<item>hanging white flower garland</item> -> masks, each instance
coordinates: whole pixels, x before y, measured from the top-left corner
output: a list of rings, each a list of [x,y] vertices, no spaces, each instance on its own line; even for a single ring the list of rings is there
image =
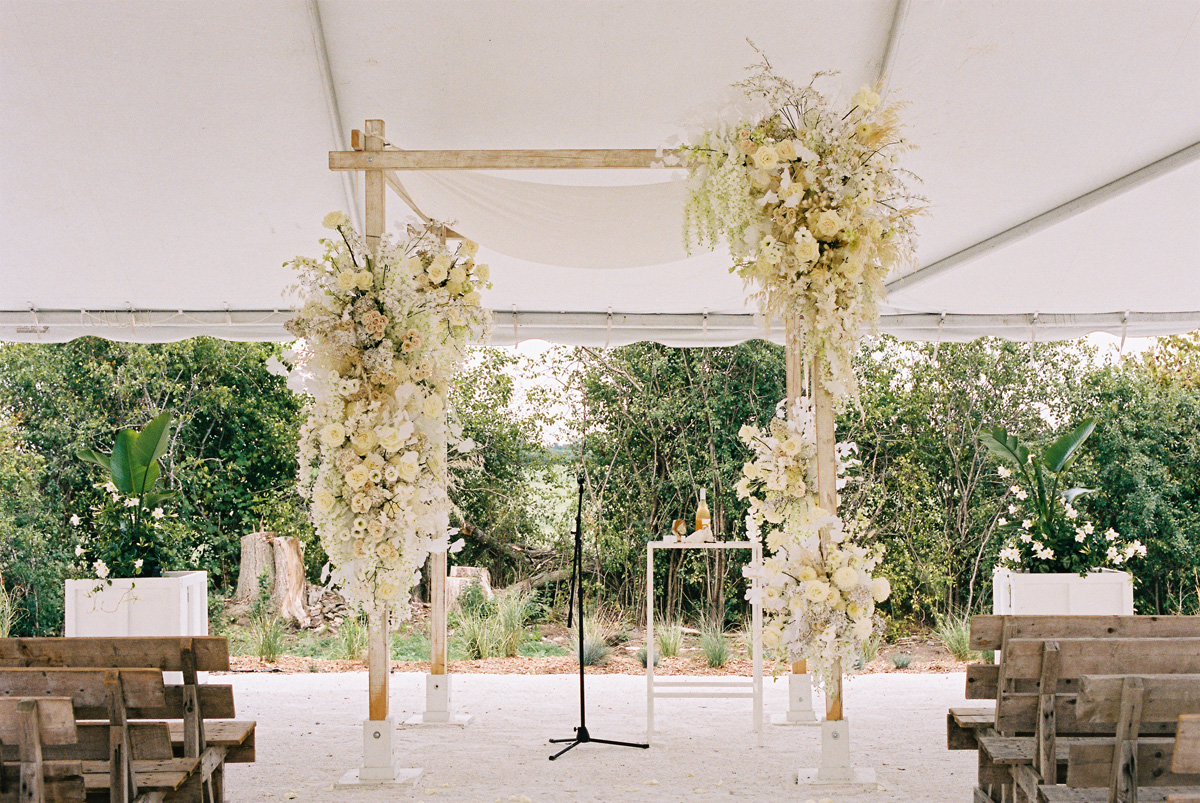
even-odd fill
[[[301,494],[310,501],[310,516],[331,563],[333,581],[352,604],[370,610],[392,603],[400,613],[429,553],[448,549],[450,503],[446,486],[448,449],[468,450],[471,445],[447,419],[447,390],[468,342],[481,340],[489,317],[480,304],[480,290],[488,287],[488,266],[473,262],[477,246],[466,240],[453,251],[428,231],[396,240],[385,239],[376,254],[370,254],[344,214],[335,211],[323,223],[339,236],[321,240],[325,252],[320,259],[298,257],[288,264],[299,272],[303,305],[287,329],[302,340],[287,357],[294,367],[288,385],[311,395],[300,432],[298,485]]]
[[[835,399],[858,395],[852,364],[862,331],[875,326],[886,277],[894,266],[912,262],[915,236],[912,220],[924,207],[907,185],[908,174],[896,165],[896,155],[911,146],[900,136],[896,106],[882,104],[877,90],[863,86],[846,109],[836,109],[812,84],[800,87],[776,75],[765,58],[739,86],[752,99],[766,103],[766,114],[706,130],[678,151],[692,182],[684,211],[686,242],[725,243],[736,260],[731,269],[756,289],[753,297],[767,320],[797,320],[806,362],[817,367],[817,378]],[[831,681],[836,663],[851,667],[881,625],[874,607],[891,593],[886,579],[872,577],[882,553],[856,544],[857,528],[819,505],[817,497],[815,429],[810,403],[801,399],[791,411],[781,411],[765,432],[746,425],[739,434],[754,454],[738,486],[739,498],[749,498],[748,538],[760,538],[765,524],[769,557],[746,575],[762,579],[766,646],[785,650],[790,661],[807,660],[819,681]],[[847,463],[845,448],[839,448],[839,475]]]

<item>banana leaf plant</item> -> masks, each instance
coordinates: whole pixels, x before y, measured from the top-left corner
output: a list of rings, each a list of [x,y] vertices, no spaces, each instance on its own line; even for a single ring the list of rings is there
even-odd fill
[[[1080,496],[1095,490],[1081,487],[1063,488],[1065,477],[1080,455],[1080,448],[1096,428],[1095,418],[1088,417],[1045,447],[1040,454],[1033,452],[1002,426],[981,432],[981,441],[988,450],[1003,462],[1015,466],[1017,483],[1010,488],[1017,500],[1028,503],[1031,514],[1022,521],[1019,527],[1012,523],[1017,535],[1009,549],[1017,549],[1027,558],[1038,556],[1039,560],[1021,561],[1028,570],[1044,572],[1053,571],[1085,572],[1099,564],[1090,553],[1104,544],[1091,544],[1093,528],[1081,521],[1072,503]],[[1018,509],[1014,503],[1008,510],[1016,514]],[[1001,525],[1010,524],[1002,518]]]
[[[104,566],[125,573],[155,576],[160,573],[163,551],[160,522],[163,517],[162,504],[175,496],[174,492],[155,490],[163,472],[159,460],[166,454],[170,441],[172,415],[168,410],[155,417],[140,430],[124,429],[117,433],[110,453],[87,449],[76,452],[79,459],[99,466],[107,472],[111,484],[106,489],[111,498],[108,512],[117,514],[104,516],[103,532],[97,533],[104,546],[96,552]]]

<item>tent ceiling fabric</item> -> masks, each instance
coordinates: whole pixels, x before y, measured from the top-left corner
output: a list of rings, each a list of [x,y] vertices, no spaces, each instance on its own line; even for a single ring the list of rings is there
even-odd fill
[[[58,341],[88,333],[147,342],[207,334],[234,339],[283,339],[291,274],[282,264],[295,254],[314,254],[324,212],[351,208],[340,176],[327,170],[326,151],[337,149],[329,109],[344,130],[379,117],[395,147],[418,149],[654,148],[723,104],[754,55],[744,40],[754,39],[782,73],[800,79],[821,68],[842,70],[824,88],[847,95],[877,77],[894,18],[899,20],[888,86],[906,101],[910,138],[920,146],[905,162],[923,180],[931,211],[920,223],[919,265],[932,265],[1200,141],[1200,0],[1161,0],[1151,10],[1125,1],[996,3],[911,0],[897,16],[895,0],[838,4],[789,0],[740,4],[707,0],[648,2],[365,2],[189,3],[0,1],[0,339]],[[479,240],[496,284],[484,299],[497,313],[494,342],[533,338],[609,346],[646,339],[678,345],[729,344],[764,334],[722,253],[685,255],[680,238],[680,184],[670,171],[446,173],[397,173],[420,208]],[[1200,161],[1194,159],[1026,237],[1011,239],[956,267],[901,284],[890,298],[880,327],[901,337],[954,340],[992,334],[1018,339],[1076,336],[1101,329],[1134,337],[1200,328]],[[403,224],[409,211],[389,192],[389,222]],[[321,77],[327,57],[334,97]]]

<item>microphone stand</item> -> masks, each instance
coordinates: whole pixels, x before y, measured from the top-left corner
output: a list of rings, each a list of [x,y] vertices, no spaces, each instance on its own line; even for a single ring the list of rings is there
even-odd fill
[[[649,744],[607,740],[592,737],[586,727],[585,694],[584,637],[584,608],[582,588],[582,505],[584,490],[584,479],[582,473],[578,477],[578,499],[575,532],[575,543],[569,604],[568,626],[570,626],[571,614],[576,613],[576,622],[578,637],[580,725],[575,728],[574,738],[550,739],[549,743],[567,743],[565,747],[549,757],[549,761],[553,761],[580,744],[592,743],[648,749]]]

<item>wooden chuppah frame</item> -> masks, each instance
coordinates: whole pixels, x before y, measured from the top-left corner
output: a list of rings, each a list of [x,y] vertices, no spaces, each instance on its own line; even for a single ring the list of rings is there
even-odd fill
[[[330,171],[363,171],[366,175],[368,244],[378,243],[383,230],[383,188],[389,184],[399,192],[402,186],[391,172],[407,170],[586,169],[640,169],[662,166],[662,152],[650,149],[500,150],[404,150],[383,148],[383,121],[371,120],[366,123],[367,138],[357,131],[352,133],[352,150],[329,152]],[[820,381],[820,365],[811,370],[817,444],[818,501],[825,510],[836,512],[837,504],[834,417],[833,399]],[[803,358],[797,323],[789,320],[786,333],[789,404],[800,396]],[[387,679],[376,680],[377,663],[387,672],[387,636],[385,623],[381,637],[369,641],[373,719],[377,704],[386,715],[387,700],[376,702],[377,692],[386,697]],[[842,673],[839,665],[826,695],[826,723],[840,724],[844,718],[842,699]],[[435,648],[442,648],[441,663],[435,650],[432,666],[444,668],[445,606],[435,606],[434,615],[441,613],[441,620],[433,622]],[[838,752],[844,752],[848,769],[848,743],[842,730]],[[851,780],[823,773],[823,780]],[[800,663],[792,668],[801,673],[807,668]],[[829,763],[823,744],[822,765]],[[828,544],[828,532],[822,532],[823,546]],[[440,573],[445,573],[444,555]],[[383,651],[382,659],[376,656],[378,649]],[[444,594],[444,575],[440,580]],[[401,195],[412,206],[411,199]]]

